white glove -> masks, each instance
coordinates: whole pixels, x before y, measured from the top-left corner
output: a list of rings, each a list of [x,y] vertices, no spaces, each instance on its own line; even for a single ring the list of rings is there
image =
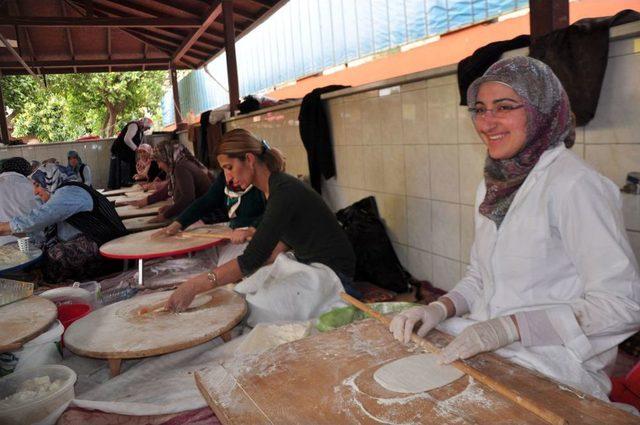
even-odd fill
[[[416,306],[401,312],[394,317],[388,329],[393,333],[394,338],[406,344],[410,341],[411,336],[414,326],[419,322],[423,322],[417,332],[418,336],[423,337],[432,329],[447,318],[447,309],[443,303],[437,301],[425,306]]]
[[[513,320],[510,316],[502,316],[497,318],[475,324],[466,328],[449,344],[441,351],[439,362],[443,364],[447,364],[459,359],[466,359],[480,353],[488,351],[492,351],[510,344],[520,339],[517,328]]]

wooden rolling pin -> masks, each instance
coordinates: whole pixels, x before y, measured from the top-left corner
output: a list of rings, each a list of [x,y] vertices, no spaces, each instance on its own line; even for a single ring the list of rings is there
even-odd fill
[[[145,314],[157,312],[166,311],[165,307],[167,300],[160,302],[145,306],[141,306],[138,310],[137,315],[145,315]],[[211,289],[201,293],[197,294],[192,301],[192,303],[199,297],[205,296],[210,294],[219,288],[217,287]]]
[[[177,234],[176,236],[182,237],[193,238],[205,238],[226,239],[230,239],[230,232],[222,233],[206,233],[190,232],[186,231]]]
[[[518,394],[512,389],[465,363],[459,360],[451,363],[451,365],[462,371],[495,391],[511,401],[535,414],[547,422],[554,425],[567,425],[568,423],[564,418],[544,407],[540,405],[536,402]],[[389,318],[375,311],[365,304],[345,293],[341,293],[341,298],[352,305],[373,317],[384,324],[388,327],[392,321]],[[440,349],[425,339],[420,337],[416,334],[412,332],[411,340],[426,351],[431,353],[438,354]]]

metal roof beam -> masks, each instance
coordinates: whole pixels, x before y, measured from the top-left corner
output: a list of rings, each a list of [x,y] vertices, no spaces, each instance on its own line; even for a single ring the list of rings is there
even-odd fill
[[[79,18],[52,16],[53,17],[29,16],[21,16],[17,17],[0,17],[0,25],[18,25],[28,27],[108,27],[135,28],[135,27],[150,28],[155,27],[190,28],[198,28],[202,25],[199,19],[166,17],[154,18],[125,17],[113,18]]]

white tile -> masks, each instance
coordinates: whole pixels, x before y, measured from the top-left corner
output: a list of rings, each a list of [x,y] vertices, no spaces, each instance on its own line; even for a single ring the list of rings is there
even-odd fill
[[[426,102],[427,91],[423,89],[402,93],[402,111],[403,133],[404,144],[427,144],[427,125]]]
[[[428,144],[457,144],[458,135],[457,134],[457,108],[454,104],[449,106],[435,107],[427,107]]]
[[[621,193],[622,197],[622,209],[624,218],[625,228],[629,230],[640,231],[640,195]]]
[[[382,146],[382,155],[383,165],[382,169],[383,175],[383,191],[388,193],[400,195],[405,195],[406,191],[405,186],[405,165],[404,150],[403,146],[385,145],[387,146]]]
[[[386,185],[384,179],[384,174],[383,167],[384,169],[383,146],[364,146],[363,149],[364,173],[365,179],[364,185],[366,190],[377,191],[383,191]]]
[[[636,117],[640,116],[640,61],[640,54],[609,58],[595,117],[586,127],[585,139],[587,144],[592,143],[621,143],[640,144],[640,120]]]
[[[611,144],[609,145],[591,145],[587,144],[585,147],[585,157],[587,162],[591,164],[601,173],[613,181],[616,185],[621,186],[625,183],[627,173],[631,171],[638,171],[640,167],[640,144],[636,145]]]
[[[420,249],[424,251],[431,251],[432,229],[432,222],[431,201],[419,198],[407,197],[407,218],[408,246]]]
[[[368,98],[362,101],[361,106],[362,136],[364,145],[380,145],[384,142],[381,137],[381,129],[382,121],[384,118],[380,110],[380,103],[378,98]]]
[[[427,81],[427,87],[434,87],[446,85],[449,86],[455,86],[457,83],[457,74],[451,74],[445,76],[433,78],[429,78]]]
[[[407,255],[408,247],[404,245],[396,243],[392,243],[395,252],[401,265],[406,269],[407,269],[408,261],[408,253]]]
[[[364,146],[344,146],[346,157],[346,185],[353,188],[364,189],[365,187],[365,167],[368,165],[363,161],[364,151]]]
[[[398,145],[403,144],[403,131],[402,127],[403,123],[402,114],[402,98],[400,94],[392,94],[394,95],[383,96],[378,98],[379,106],[380,131],[379,138],[379,144],[389,145],[387,144]]]
[[[633,250],[637,261],[640,265],[640,232],[627,231],[628,235],[632,250]]]
[[[431,196],[433,199],[458,203],[459,201],[459,175],[458,150],[457,146],[449,146],[442,145],[438,146],[429,146],[429,153],[430,182]]]
[[[343,126],[344,104],[342,98],[335,98],[325,102],[325,110],[327,117],[329,127],[334,146],[346,144],[344,139]]]
[[[426,89],[427,85],[427,80],[420,80],[415,82],[404,84],[401,86],[401,90],[403,93],[412,91]]]
[[[404,145],[405,156],[405,168],[406,190],[407,195],[422,198],[430,198],[429,151],[429,145]]]
[[[465,205],[460,205],[460,231],[461,235],[460,250],[461,250],[460,257],[463,262],[468,263],[470,262],[470,252],[474,239],[474,219],[475,211],[474,207]]]
[[[427,90],[428,96],[428,100],[427,104],[428,108],[440,107],[449,106],[456,106],[459,101],[458,91],[457,86],[452,84],[447,85],[430,87],[430,85]]]
[[[472,120],[468,111],[468,106],[458,106],[457,116],[458,124],[458,144],[482,144],[482,141],[477,132],[475,128]]]
[[[475,203],[476,190],[483,177],[483,173],[486,156],[486,148],[482,145],[459,145],[460,192],[460,202],[464,204],[471,205]]]
[[[432,256],[430,253],[409,247],[407,249],[407,269],[413,277],[419,280],[424,280],[433,281],[433,273]]]
[[[343,128],[344,144],[349,145],[364,145],[362,125],[362,105],[360,101],[345,101],[343,105]]]
[[[460,225],[460,205],[456,204],[434,201],[431,202],[431,210],[432,214],[431,219],[432,227],[431,252],[439,255],[458,260],[460,259],[460,242],[461,238]]]
[[[461,278],[461,262],[451,260],[437,255],[432,255],[433,271],[433,277],[432,284],[437,287],[446,291],[450,290],[458,283]]]
[[[381,217],[386,226],[389,237],[392,241],[404,244],[407,244],[407,223],[406,200],[405,196],[384,194],[382,193],[375,193],[375,196]]]

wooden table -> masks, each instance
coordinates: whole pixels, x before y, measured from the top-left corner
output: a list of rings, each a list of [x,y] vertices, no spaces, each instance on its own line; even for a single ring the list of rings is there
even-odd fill
[[[0,246],[0,276],[5,274],[23,269],[38,262],[41,258],[43,254],[42,250],[34,246],[30,246],[29,252],[25,253],[19,250],[17,242],[6,244],[7,245]]]
[[[149,205],[145,207],[139,208],[129,205],[118,207],[117,206],[116,211],[121,218],[130,218],[134,217],[156,215],[161,207],[173,204],[171,199],[166,200],[162,201]]]
[[[165,220],[161,222],[154,222],[150,223],[149,220],[153,217],[145,216],[141,217],[130,218],[122,221],[126,229],[130,232],[139,232],[164,227],[170,224],[172,220]]]
[[[414,353],[394,339],[386,327],[370,318],[329,332],[282,345],[259,355],[233,359],[225,364],[205,368],[194,373],[197,386],[220,421],[224,424],[409,424],[547,424],[542,419],[508,400],[466,375],[448,385],[431,391],[414,394],[400,394],[385,389],[374,381],[373,374],[381,365]],[[530,398],[563,417],[571,424],[638,424],[637,418],[590,396],[557,383],[534,372],[513,364],[492,354],[482,354],[467,361],[472,366],[498,379],[521,395]],[[439,346],[445,346],[450,337],[434,330],[427,338]]]
[[[207,249],[220,244],[226,243],[227,239],[213,238],[188,238],[178,235],[151,239],[151,235],[157,230],[149,230],[143,232],[131,234],[108,242],[100,247],[100,253],[104,256],[109,258],[130,260],[129,259],[138,260],[138,283],[139,287],[144,287],[143,276],[143,263],[145,259],[150,259],[168,256],[187,254]]]
[[[112,376],[118,375],[122,359],[138,358],[166,354],[195,346],[219,336],[228,341],[228,332],[246,315],[247,307],[244,298],[232,290],[231,286],[217,288],[210,296],[210,300],[201,306],[181,313],[157,312],[139,315],[138,311],[143,306],[151,305],[167,300],[172,292],[161,292],[137,297],[119,302],[94,311],[71,325],[65,332],[65,346],[78,355],[96,358],[108,359]]]
[[[8,304],[0,307],[0,352],[11,351],[19,349],[21,345],[33,339],[48,329],[51,324],[57,319],[57,308],[55,304],[48,299],[36,296],[31,297]]]
[[[107,197],[115,196],[124,194],[130,192],[142,191],[142,187],[138,184],[135,184],[134,186],[121,188],[120,189],[108,190],[99,191],[101,194]]]
[[[132,192],[121,195],[108,198],[109,201],[114,202],[116,206],[123,206],[132,201],[135,201],[143,199],[150,195],[152,193],[138,192]]]

